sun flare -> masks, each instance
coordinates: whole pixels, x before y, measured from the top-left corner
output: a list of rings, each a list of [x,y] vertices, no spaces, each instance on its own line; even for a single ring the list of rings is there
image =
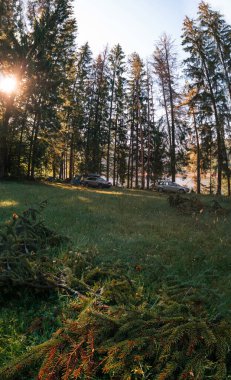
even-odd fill
[[[0,76],[0,91],[9,94],[15,91],[17,87],[17,82],[16,78],[12,75],[6,75],[4,76]]]

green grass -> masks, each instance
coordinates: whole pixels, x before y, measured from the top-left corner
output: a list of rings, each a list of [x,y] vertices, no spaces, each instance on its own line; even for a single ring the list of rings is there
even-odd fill
[[[197,215],[183,215],[168,206],[167,195],[160,195],[154,192],[118,189],[102,190],[85,189],[62,185],[50,185],[30,183],[2,182],[0,186],[0,222],[4,222],[10,218],[13,212],[20,213],[29,206],[44,200],[48,200],[48,205],[44,212],[45,224],[72,239],[73,246],[81,250],[92,250],[96,252],[95,263],[99,265],[110,263],[120,265],[125,268],[130,276],[136,278],[150,293],[164,283],[177,282],[199,287],[201,294],[206,300],[211,316],[220,314],[230,318],[231,294],[231,216],[225,217],[218,217],[208,213]],[[48,314],[48,322],[46,332],[50,331],[52,325],[49,321],[49,317],[56,302],[62,304],[63,299],[51,300],[47,304],[40,300],[33,304],[29,316],[24,314],[23,309],[25,301],[20,298],[12,303],[5,305],[0,314],[7,343],[12,340],[17,353],[25,348],[25,324],[30,324],[32,319],[44,312]],[[227,198],[219,198],[219,202],[225,207],[231,209],[231,201]],[[14,354],[9,352],[10,342],[7,347],[3,347],[3,358],[10,358]],[[201,196],[202,201],[209,204],[212,198],[208,196]],[[11,327],[6,326],[10,320]],[[36,335],[32,341],[37,342]],[[138,265],[140,271],[136,270]]]

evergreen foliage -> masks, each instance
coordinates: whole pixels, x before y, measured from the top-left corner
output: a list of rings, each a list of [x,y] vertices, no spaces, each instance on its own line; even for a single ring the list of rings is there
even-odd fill
[[[184,86],[179,79],[181,74],[172,38],[164,33],[156,44],[151,62],[145,64],[137,52],[130,55],[127,60],[121,46],[117,44],[111,50],[107,48],[97,56],[93,57],[88,43],[76,49],[77,24],[74,17],[72,0],[27,1],[25,5],[22,0],[3,1],[1,6],[0,25],[1,33],[0,48],[1,72],[6,75],[15,74],[19,85],[16,92],[9,95],[0,93],[0,178],[9,176],[33,178],[52,175],[61,179],[71,179],[78,174],[97,173],[111,179],[114,185],[118,184],[132,188],[151,188],[159,177],[170,175],[175,182],[175,176],[186,169],[191,157],[196,168],[197,192],[202,192],[201,184],[203,173],[210,177],[209,192],[213,192],[215,183],[219,195],[222,190],[222,182],[227,182],[227,194],[231,194],[230,179],[230,108],[231,104],[230,67],[230,26],[219,12],[213,11],[209,5],[203,1],[198,6],[198,16],[194,21],[186,16],[183,27],[182,43],[187,54],[184,64]]]
[[[39,367],[38,379],[107,379],[180,379],[226,379],[231,375],[230,360],[230,324],[224,320],[210,320],[205,308],[198,302],[199,296],[198,290],[191,288],[190,290],[177,284],[170,287],[164,287],[155,295],[156,299],[155,306],[150,308],[150,299],[133,283],[120,279],[116,279],[107,274],[107,279],[93,286],[100,287],[101,291],[96,297],[87,297],[71,302],[69,312],[69,316],[60,329],[46,342],[34,347],[13,363],[0,369],[1,379],[20,379],[20,373],[26,373],[27,368],[37,363]],[[118,296],[112,302],[112,293]]]
[[[52,253],[52,249],[63,245],[67,245],[68,239],[59,235],[45,226],[43,221],[40,217],[40,213],[46,204],[46,202],[42,202],[38,208],[30,208],[21,215],[13,214],[13,220],[2,225],[0,231],[0,287],[2,290],[2,296],[15,291],[15,288],[22,287],[28,287],[43,291],[51,289],[62,285],[62,272],[63,266],[59,261],[59,274],[53,263]],[[63,278],[63,286],[65,286],[65,282]]]
[[[230,194],[230,171],[228,163],[228,150],[226,146],[226,141],[230,127],[225,115],[230,114],[229,79],[226,69],[228,62],[224,54],[224,48],[226,52],[230,51],[230,45],[227,39],[227,34],[230,29],[218,12],[212,11],[208,4],[202,1],[199,6],[198,17],[195,21],[187,17],[184,19],[183,34],[183,46],[188,55],[185,61],[186,74],[190,82],[189,90],[196,90],[197,94],[196,98],[194,97],[196,107],[192,113],[195,127],[196,121],[196,113],[199,117],[199,122],[209,125],[209,128],[203,128],[203,132],[207,134],[207,139],[203,138],[207,143],[206,151],[211,153],[212,137],[215,136],[215,153],[217,164],[217,193],[221,194],[222,173],[224,172],[227,177],[228,189],[228,194]],[[214,159],[210,153],[210,160]]]

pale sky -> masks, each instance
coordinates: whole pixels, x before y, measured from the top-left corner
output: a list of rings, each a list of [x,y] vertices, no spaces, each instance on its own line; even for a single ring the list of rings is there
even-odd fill
[[[88,41],[94,55],[100,53],[108,43],[110,48],[119,42],[127,55],[135,51],[145,58],[151,55],[154,49],[154,43],[160,36],[164,32],[172,36],[178,46],[180,46],[180,38],[182,31],[182,25],[185,15],[192,17],[196,16],[199,0],[75,0],[75,9],[78,26],[78,38],[77,42],[79,46]],[[231,0],[208,0],[213,9],[218,10],[224,15],[227,22],[231,23]]]

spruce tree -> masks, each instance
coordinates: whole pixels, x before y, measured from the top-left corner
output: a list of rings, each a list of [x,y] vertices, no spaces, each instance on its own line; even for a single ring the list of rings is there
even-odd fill
[[[165,117],[165,121],[167,130],[168,138],[169,153],[170,163],[170,170],[172,181],[175,181],[176,171],[176,148],[177,120],[176,106],[178,103],[177,78],[177,66],[176,55],[174,45],[172,39],[165,34],[160,39],[156,44],[155,50],[153,56],[153,62],[154,72],[157,79],[162,99],[162,105],[164,109]]]
[[[108,181],[110,175],[111,157],[113,151],[113,172],[115,171],[115,167],[117,144],[117,132],[118,120],[122,115],[123,102],[124,94],[123,87],[125,79],[123,75],[125,71],[124,54],[120,45],[118,44],[112,48],[108,58],[109,72],[110,82],[109,89],[109,104],[108,127],[108,132],[106,167],[106,176]],[[115,183],[115,172],[113,178],[113,183]]]
[[[86,168],[89,173],[102,173],[104,170],[103,163],[103,159],[105,160],[106,155],[107,137],[108,104],[109,79],[107,72],[107,66],[108,52],[106,47],[103,53],[98,55],[93,64],[92,79],[92,96],[89,113],[89,118],[87,134],[88,139],[87,143],[88,155],[87,153],[88,159],[86,163]]]
[[[31,1],[28,6],[31,29],[30,35],[31,47],[31,51],[29,63],[29,73],[33,79],[32,86],[31,110],[34,120],[33,126],[31,131],[28,161],[28,176],[34,178],[35,170],[42,166],[45,154],[50,145],[49,137],[61,129],[61,118],[64,125],[65,123],[62,113],[64,109],[63,107],[67,97],[67,89],[71,90],[70,82],[72,79],[70,73],[74,63],[74,59],[76,23],[73,16],[72,6],[70,1],[56,0],[51,0],[45,3]],[[60,153],[63,155],[66,150],[66,142],[64,138],[63,145],[65,151]],[[62,126],[66,129],[69,127]]]
[[[132,189],[135,183],[135,188],[138,188],[140,183],[139,178],[141,173],[141,186],[144,187],[144,136],[143,132],[144,124],[142,118],[144,111],[144,93],[145,73],[144,64],[138,53],[133,53],[129,60],[129,64],[130,68],[129,70],[128,85],[127,98],[129,121],[130,126],[129,141],[128,172],[127,177],[127,186]]]
[[[218,173],[217,184],[217,194],[221,194],[222,170],[227,168],[227,164],[225,144],[225,137],[223,125],[223,114],[222,110],[225,103],[223,87],[221,78],[223,77],[219,61],[219,57],[216,51],[214,42],[210,40],[210,35],[204,31],[200,16],[196,22],[186,17],[184,24],[183,43],[185,51],[189,53],[189,57],[185,60],[186,68],[186,72],[192,83],[196,88],[200,88],[201,93],[203,90],[203,100],[205,108],[212,118],[211,121],[216,132],[216,136],[217,150],[216,154],[217,158],[217,169]]]
[[[16,76],[19,83],[23,77],[24,63],[24,56],[26,48],[25,25],[23,21],[23,12],[22,1],[18,0],[17,1],[11,0],[10,1],[2,0],[0,7],[0,51],[1,75],[9,76],[10,75]],[[14,142],[10,138],[16,135],[9,133],[14,129],[13,122],[13,118],[15,111],[15,104],[18,100],[21,91],[18,89],[16,94],[12,93],[8,94],[0,93],[0,178],[8,175],[9,173],[11,157],[10,156],[10,152]]]

